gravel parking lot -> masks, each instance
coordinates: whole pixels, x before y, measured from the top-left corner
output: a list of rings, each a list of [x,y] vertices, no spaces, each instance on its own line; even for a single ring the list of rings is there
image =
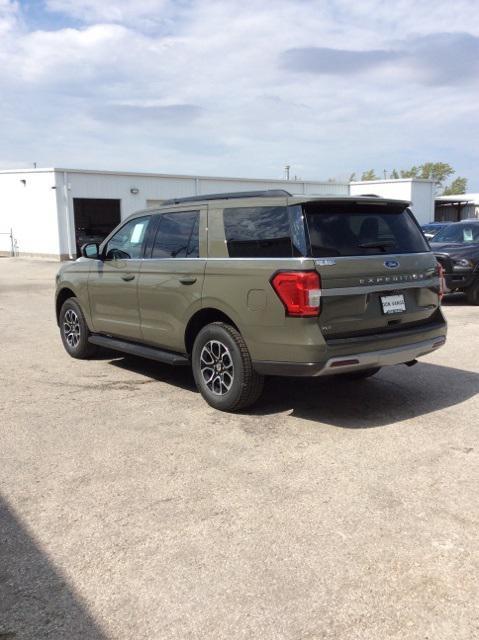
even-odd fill
[[[208,407],[197,393],[189,371],[105,353],[98,361],[74,361],[63,351],[53,313],[54,262],[0,259],[0,490],[0,639],[136,639],[279,639],[298,640],[471,639],[479,637],[479,308],[467,306],[462,298],[453,298],[444,305],[449,324],[449,344],[414,367],[394,367],[363,383],[270,379],[263,400],[246,415],[223,415]]]

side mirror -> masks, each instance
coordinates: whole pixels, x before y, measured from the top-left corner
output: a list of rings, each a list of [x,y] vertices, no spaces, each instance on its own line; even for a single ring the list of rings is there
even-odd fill
[[[100,259],[99,248],[99,243],[88,243],[81,246],[81,256],[86,258],[93,259]]]

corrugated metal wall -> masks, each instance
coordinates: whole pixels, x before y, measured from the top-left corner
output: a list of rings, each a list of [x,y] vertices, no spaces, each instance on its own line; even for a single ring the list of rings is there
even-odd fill
[[[171,198],[236,191],[270,189],[284,189],[294,194],[341,195],[349,195],[349,185],[345,183],[310,181],[265,180],[187,176],[179,176],[85,172],[70,171],[67,175],[70,198],[112,198],[121,200],[122,217],[148,206],[148,201],[160,201]],[[131,194],[131,189],[139,191]]]

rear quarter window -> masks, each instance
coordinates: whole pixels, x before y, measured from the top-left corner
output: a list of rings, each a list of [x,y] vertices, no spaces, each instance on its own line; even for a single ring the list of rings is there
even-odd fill
[[[224,209],[223,214],[225,235],[229,256],[240,258],[292,257],[293,253],[291,238],[288,208],[284,206],[273,207],[266,206],[264,207],[234,207]]]

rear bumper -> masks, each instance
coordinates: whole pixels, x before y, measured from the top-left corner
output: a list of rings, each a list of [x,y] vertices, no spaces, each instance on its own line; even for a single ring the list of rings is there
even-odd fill
[[[436,350],[445,344],[446,339],[444,326],[444,334],[425,340],[392,348],[375,350],[331,357],[323,363],[312,362],[300,363],[276,362],[255,362],[254,367],[257,372],[264,375],[273,375],[303,377],[313,377],[333,375],[352,372],[363,369],[367,369],[405,363]]]

